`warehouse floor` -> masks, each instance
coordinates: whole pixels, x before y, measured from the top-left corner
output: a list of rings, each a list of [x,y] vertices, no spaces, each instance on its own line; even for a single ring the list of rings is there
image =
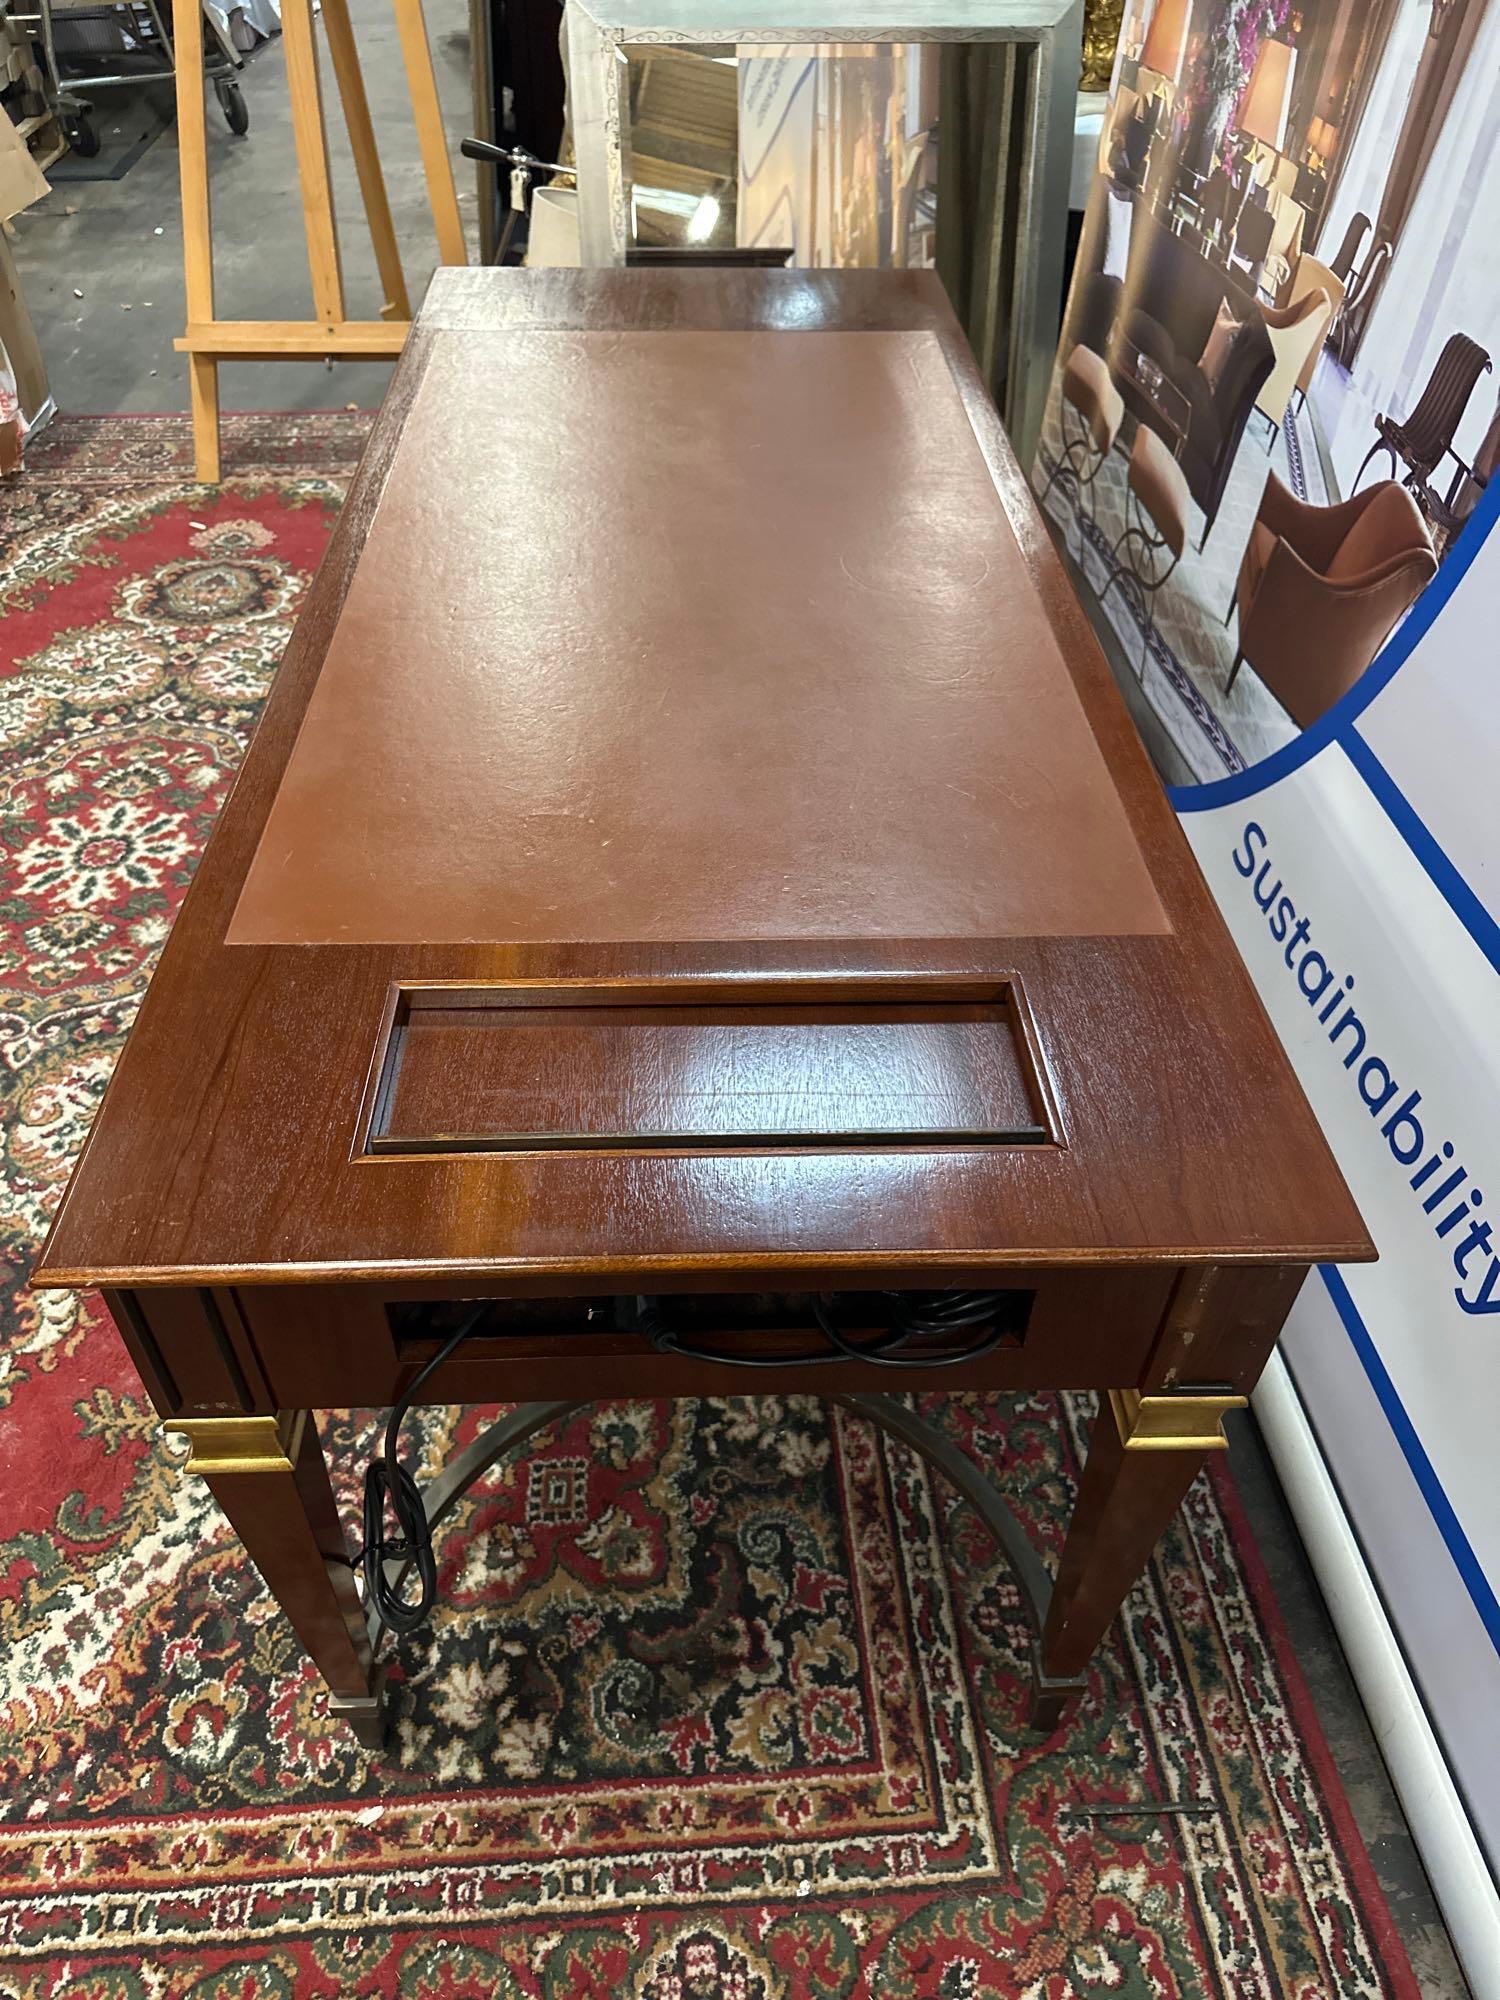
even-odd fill
[[[58,407],[76,413],[181,411],[187,404],[186,361],[172,346],[184,323],[178,163],[170,84],[99,93],[94,118],[104,142],[100,166],[151,130],[159,133],[120,180],[57,180],[48,199],[16,218],[15,256]],[[232,136],[211,94],[207,117],[219,317],[303,318],[312,310],[283,55],[279,40],[260,46],[240,74],[251,125],[245,138]],[[391,9],[375,7],[358,18],[362,65],[412,301],[420,300],[436,261],[436,246]],[[389,363],[228,363],[219,371],[223,409],[294,410],[377,404],[389,374]],[[477,247],[475,166],[458,155],[458,142],[471,128],[468,28],[465,0],[428,0],[426,12],[449,142],[473,255]],[[325,95],[348,313],[355,318],[376,318],[383,301],[335,92]]]

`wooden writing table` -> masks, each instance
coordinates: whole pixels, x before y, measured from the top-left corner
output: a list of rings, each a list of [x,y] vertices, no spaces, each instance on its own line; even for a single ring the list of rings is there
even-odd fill
[[[501,1450],[580,1399],[799,1391],[837,1395],[936,1458],[1005,1538],[1038,1620],[1038,1711],[1054,1715],[1271,1346],[1308,1263],[1371,1256],[1367,1235],[1149,768],[935,280],[917,273],[440,271],[405,352],[241,773],[177,923],[37,1267],[40,1286],[101,1286],[134,1361],[363,1741],[380,1736],[372,1648],[311,1411],[395,1401],[465,1300],[500,1301],[422,1398],[524,1404],[438,1486],[429,1513]],[[881,1389],[1106,1391],[1055,1586],[979,1473]],[[977,1358],[939,1367],[921,1339],[882,1367],[819,1335],[831,1316],[861,1351],[900,1291],[993,1290],[994,1322]]]

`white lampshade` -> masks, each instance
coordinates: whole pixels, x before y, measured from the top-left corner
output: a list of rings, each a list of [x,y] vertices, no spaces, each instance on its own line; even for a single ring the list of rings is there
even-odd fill
[[[1269,39],[1261,44],[1239,111],[1237,124],[1240,131],[1278,151],[1282,150],[1295,70],[1296,52],[1289,44]]]
[[[529,268],[554,267],[577,268],[582,264],[577,190],[547,184],[534,189],[531,199],[531,218],[526,261]]]
[[[1153,71],[1174,84],[1180,79],[1187,46],[1191,13],[1191,0],[1158,0],[1140,56],[1141,68]]]

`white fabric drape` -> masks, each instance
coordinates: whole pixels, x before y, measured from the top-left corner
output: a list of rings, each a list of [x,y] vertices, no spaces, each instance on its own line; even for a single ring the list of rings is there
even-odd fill
[[[1500,361],[1500,38],[1500,0],[1491,0],[1416,195],[1388,276],[1355,357],[1353,373],[1361,391],[1377,408],[1402,417],[1414,406],[1449,335],[1464,332],[1493,354],[1497,374],[1481,377],[1454,441],[1459,452],[1470,464],[1494,412]],[[1375,131],[1387,162],[1410,81],[1392,117]],[[1437,477],[1441,488],[1453,469],[1450,461]],[[1416,10],[1425,24],[1428,9],[1420,1]],[[1348,213],[1365,204],[1354,200]]]
[[[1431,18],[1431,0],[1403,0],[1391,25],[1370,94],[1354,133],[1345,137],[1351,149],[1319,233],[1318,256],[1327,262],[1340,246],[1349,220],[1358,212],[1376,220],[1396,138],[1402,122]],[[1366,235],[1359,257],[1367,255],[1374,237]]]

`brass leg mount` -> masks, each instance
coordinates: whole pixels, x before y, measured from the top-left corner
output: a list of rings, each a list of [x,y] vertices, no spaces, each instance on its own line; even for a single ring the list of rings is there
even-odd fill
[[[294,1468],[308,1411],[301,1410],[272,1415],[179,1419],[164,1423],[163,1428],[185,1436],[191,1449],[185,1470],[206,1476],[252,1473],[292,1472]]]
[[[1125,1451],[1196,1451],[1227,1449],[1228,1441],[1222,1429],[1222,1418],[1228,1410],[1246,1407],[1247,1399],[1242,1395],[1205,1389],[1191,1388],[1164,1394],[1144,1394],[1135,1390],[1109,1390],[1109,1402]]]

